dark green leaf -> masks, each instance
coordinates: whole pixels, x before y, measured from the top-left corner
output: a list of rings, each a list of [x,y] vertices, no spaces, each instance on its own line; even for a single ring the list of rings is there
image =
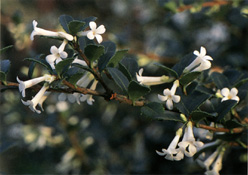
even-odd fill
[[[243,133],[234,134],[228,133],[224,133],[226,134],[222,134],[216,135],[216,138],[219,139],[226,141],[230,141],[228,142],[233,141],[234,141],[238,139],[239,139],[242,134]]]
[[[107,65],[107,67],[116,67],[121,60],[122,60],[124,56],[127,52],[129,50],[118,50],[115,54],[109,61]]]
[[[211,114],[203,111],[197,110],[195,112],[194,110],[191,114],[192,120],[195,122],[199,122],[199,121],[204,119],[205,118],[216,118],[218,114],[217,113],[213,113]]]
[[[8,60],[1,60],[0,65],[1,63],[1,71],[5,73],[8,73],[10,66],[10,61]]]
[[[193,157],[194,161],[195,160],[201,155],[201,153],[205,152],[209,150],[215,149],[216,151],[215,147],[216,149],[220,144],[222,142],[218,143],[217,141],[217,143],[207,147],[202,148],[201,147],[199,151],[197,151],[197,152]]]
[[[59,21],[64,30],[68,33],[70,33],[70,31],[68,27],[68,25],[72,20],[73,22],[73,18],[71,16],[67,15],[62,15],[59,17]]]
[[[123,64],[119,63],[119,69],[128,79],[130,82],[132,79],[132,78],[131,74]]]
[[[176,78],[178,78],[178,76],[177,72],[170,68],[166,66],[159,63],[155,63],[155,65],[161,68],[165,71],[167,72],[172,76]]]
[[[86,23],[81,21],[75,20],[71,21],[70,21],[68,25],[68,27],[70,34],[74,35],[74,36],[80,31],[82,31],[85,24]]]
[[[180,85],[181,84],[184,86],[188,84],[195,79],[202,73],[200,72],[190,72],[186,74],[181,77],[179,81],[180,81]]]
[[[29,65],[28,76],[30,78],[32,78],[33,73],[36,63],[37,62],[31,62],[30,67]]]
[[[88,59],[92,62],[98,59],[99,59],[100,56],[104,54],[104,47],[101,45],[87,45],[85,48],[84,52]]]
[[[120,71],[116,68],[107,68],[107,70],[115,82],[121,89],[123,91],[128,92],[128,86],[129,82],[125,75]]]
[[[85,73],[75,73],[77,74],[73,74],[73,75],[69,77],[68,81],[75,86],[77,82],[84,74]]]
[[[216,85],[218,89],[221,89],[226,87],[230,87],[230,84],[227,78],[222,74],[217,72],[213,72],[210,76],[213,81]]]
[[[227,120],[229,121],[225,122],[225,127],[229,129],[235,128],[238,127],[243,127],[243,125],[237,121],[235,120]]]
[[[128,87],[128,92],[129,98],[133,101],[134,101],[150,92],[150,88],[149,88],[145,86],[140,85],[139,83],[135,81],[131,81]]]
[[[41,65],[46,68],[46,69],[51,70],[51,68],[49,64],[43,59],[37,58],[38,59],[30,58],[25,58],[24,60],[32,61],[37,63]]]
[[[131,75],[131,77],[135,77],[137,72],[138,72],[139,68],[138,64],[135,58],[133,57],[124,57],[121,61],[120,63],[128,70]]]
[[[0,50],[0,54],[4,53],[5,51],[13,47],[13,45],[10,45],[5,47],[1,49]]]
[[[89,26],[89,22],[94,21],[98,18],[96,17],[91,16],[89,17],[88,17],[84,19],[83,19],[79,21],[85,22],[85,26],[81,29],[84,30]]]
[[[4,72],[0,71],[0,79],[5,85],[6,83],[6,74]]]
[[[102,42],[103,47],[104,45],[105,50],[105,54],[101,56],[98,63],[98,67],[100,72],[106,68],[106,66],[111,58],[113,57],[111,56],[114,56],[116,50],[116,46],[115,43],[114,43],[110,41],[105,41],[107,42]]]
[[[227,77],[228,80],[233,87],[235,83],[236,84],[242,77],[243,73],[240,72],[240,71],[233,69],[228,69],[224,71],[223,74],[226,78]]]
[[[149,118],[159,120],[169,120],[173,121],[184,122],[180,116],[180,115],[181,114],[170,111],[165,111],[163,105],[161,103],[153,102],[142,107],[141,110],[142,115],[144,115]]]
[[[17,142],[9,141],[4,141],[4,142],[0,144],[0,153],[2,153],[15,146],[17,146]]]
[[[74,58],[68,58],[64,60],[59,62],[59,63],[55,65],[55,69],[58,75],[60,76],[67,71],[69,67],[74,60]]]
[[[172,67],[173,70],[177,72],[178,76],[180,76],[183,72],[185,68],[186,67],[195,60],[196,56],[193,54],[191,53],[187,55],[180,60],[180,62],[179,62]]]
[[[237,101],[233,100],[227,100],[222,102],[217,106],[216,111],[218,114],[217,119],[215,120],[219,121],[224,118],[227,113],[237,104]]]

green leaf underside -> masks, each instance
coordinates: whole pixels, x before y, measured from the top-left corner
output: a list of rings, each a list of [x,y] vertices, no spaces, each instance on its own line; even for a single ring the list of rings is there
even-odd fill
[[[46,68],[46,69],[51,70],[51,68],[49,64],[43,59],[37,58],[38,59],[30,58],[25,58],[24,60],[32,61],[37,63],[41,65]]]
[[[216,110],[218,114],[217,119],[215,120],[219,121],[224,118],[227,113],[237,104],[237,101],[233,100],[227,100],[222,102],[217,106]]]
[[[77,74],[73,74],[73,75],[69,77],[68,81],[75,86],[77,82],[84,74],[85,73],[75,73]]]
[[[128,87],[128,92],[129,98],[133,101],[134,101],[150,92],[150,88],[149,88],[145,86],[140,85],[139,83],[135,81],[131,81]]]
[[[10,45],[5,47],[1,49],[0,50],[0,54],[4,53],[5,52],[9,49],[13,47],[13,45]]]
[[[105,41],[107,42],[103,42],[102,45],[104,46],[105,50],[105,54],[100,57],[98,64],[99,71],[102,72],[106,67],[106,66],[111,58],[115,55],[116,47],[115,43],[114,43],[110,41]]]
[[[59,21],[64,30],[68,33],[70,33],[70,31],[68,25],[72,20],[73,22],[73,18],[71,16],[67,15],[62,15],[59,17]]]
[[[165,111],[163,105],[161,103],[153,102],[146,105],[141,108],[141,113],[147,117],[151,119],[160,120],[169,120],[173,121],[184,122],[180,116],[180,115],[181,114],[170,111]]]
[[[95,45],[89,44],[91,45],[87,45],[84,50],[84,52],[88,59],[92,62],[100,58],[100,56],[102,56],[103,55],[105,50],[104,51],[104,46],[100,45]]]
[[[107,67],[116,67],[121,60],[122,60],[124,56],[127,52],[129,50],[123,49],[125,50],[118,50],[113,57],[112,56],[107,65]]]
[[[74,35],[75,36],[78,32],[82,31],[85,24],[86,23],[81,21],[75,20],[71,21],[70,21],[68,25],[68,27],[70,34]]]
[[[213,72],[210,76],[210,77],[216,85],[218,89],[221,89],[227,87],[227,88],[230,87],[230,84],[227,78],[222,74],[217,72]]]
[[[74,58],[68,58],[64,60],[59,62],[59,63],[55,65],[55,69],[58,75],[60,76],[67,71],[72,62],[73,62]]]
[[[129,82],[125,75],[120,71],[116,68],[107,68],[107,70],[113,79],[115,83],[119,86],[121,90],[126,92],[127,94],[128,90],[128,86]]]
[[[182,76],[179,81],[180,81],[180,83],[184,86],[188,84],[195,79],[202,73],[200,72],[191,72],[189,73],[188,73]]]
[[[121,64],[127,69],[131,76],[131,77],[135,77],[137,72],[138,72],[139,68],[138,64],[135,58],[133,57],[125,57],[120,61],[120,65]]]
[[[0,65],[1,63],[1,70],[0,71],[5,72],[3,73],[8,73],[11,63],[9,60],[1,60]]]
[[[119,63],[119,69],[128,79],[130,82],[132,79],[132,78],[131,74],[125,66],[121,63]]]
[[[161,68],[165,71],[167,72],[172,76],[176,78],[178,78],[178,76],[177,72],[170,68],[166,66],[159,63],[155,63],[153,64]]]

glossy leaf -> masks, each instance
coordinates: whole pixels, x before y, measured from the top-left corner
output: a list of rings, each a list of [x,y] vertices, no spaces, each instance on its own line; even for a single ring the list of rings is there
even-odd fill
[[[84,52],[88,59],[92,62],[100,58],[100,56],[104,54],[104,47],[101,45],[87,45],[85,48]]]
[[[171,68],[176,72],[177,72],[178,76],[182,76],[181,75],[183,72],[185,68],[186,67],[192,62],[195,60],[196,56],[193,54],[191,53],[189,54],[184,57],[176,64]]]
[[[177,72],[170,68],[166,66],[159,63],[155,63],[155,65],[161,68],[165,71],[167,72],[172,76],[176,78],[178,78],[178,76]]]
[[[69,67],[74,60],[74,58],[68,58],[64,60],[59,62],[59,63],[55,65],[55,69],[58,75],[60,76],[67,71]]]
[[[115,82],[120,88],[121,90],[126,92],[127,94],[128,90],[128,86],[129,82],[125,75],[120,71],[116,68],[107,68],[107,70]]]
[[[230,84],[227,78],[222,74],[217,72],[213,72],[210,76],[213,81],[216,85],[218,89],[221,89],[227,87],[227,88],[230,87]]]
[[[48,70],[52,71],[51,67],[50,66],[44,59],[36,58],[37,59],[31,58],[25,58],[24,60],[32,61],[37,63],[43,66],[44,67]]]
[[[1,69],[0,70],[5,73],[8,73],[9,69],[11,64],[9,60],[1,60],[0,65],[1,63]]]
[[[68,25],[72,20],[73,22],[73,18],[71,16],[67,15],[62,15],[59,17],[59,21],[64,30],[68,33],[70,33],[70,31]]]
[[[132,75],[131,74],[128,70],[123,64],[119,63],[119,69],[128,79],[130,82],[132,79]]]
[[[216,121],[219,121],[224,118],[227,113],[237,104],[237,101],[233,100],[227,100],[222,102],[217,106],[216,111],[218,114]]]
[[[184,122],[180,116],[180,115],[181,114],[170,111],[165,111],[163,105],[161,103],[153,102],[142,107],[141,110],[142,115],[143,115],[151,119],[160,120],[169,120],[173,121]]]
[[[180,85],[181,84],[184,86],[188,84],[195,79],[202,73],[200,72],[190,72],[186,74],[181,77],[179,81],[180,81]]]
[[[10,45],[5,47],[1,49],[0,50],[0,54],[1,54],[7,51],[8,49],[13,48],[13,45]]]
[[[120,61],[120,65],[121,64],[127,69],[131,76],[131,77],[135,77],[137,72],[138,72],[139,68],[138,64],[135,58],[133,57],[125,57]]]
[[[80,21],[76,20],[72,20],[74,21],[70,21],[68,25],[68,27],[70,34],[74,35],[74,36],[80,31],[82,31],[84,26],[85,26],[85,22]]]
[[[121,60],[122,60],[124,56],[127,52],[129,50],[123,49],[125,50],[118,50],[113,57],[112,56],[107,65],[107,67],[116,67]]]
[[[75,73],[77,74],[73,74],[73,75],[69,77],[68,82],[69,82],[75,86],[77,82],[84,74],[85,73]]]
[[[146,87],[148,86],[143,86],[139,84],[139,83],[135,81],[131,81],[128,87],[128,92],[129,98],[133,101],[134,101],[145,95],[150,92],[150,88]]]
[[[192,120],[195,122],[199,122],[199,121],[204,119],[207,118],[216,118],[218,114],[216,113],[208,113],[204,111],[196,110],[197,111],[193,111],[191,114]]]
[[[110,41],[105,41],[107,42],[102,42],[103,47],[104,45],[105,50],[105,54],[101,56],[98,63],[98,67],[100,72],[106,68],[106,66],[111,58],[115,55],[116,47],[115,43],[114,43]]]

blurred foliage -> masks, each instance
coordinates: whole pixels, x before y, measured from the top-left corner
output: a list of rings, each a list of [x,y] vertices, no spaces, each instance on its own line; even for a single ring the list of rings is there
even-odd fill
[[[12,63],[8,76],[8,80],[15,81],[17,75],[24,80],[28,73],[29,62],[22,58],[33,57],[39,53],[48,54],[51,45],[57,45],[56,40],[48,40],[41,38],[32,43],[29,38],[32,30],[32,19],[39,21],[41,26],[48,29],[58,29],[58,17],[63,14],[68,14],[74,17],[83,18],[89,16],[98,16],[98,23],[103,23],[107,27],[107,32],[104,36],[105,40],[117,42],[119,50],[129,48],[129,53],[137,55],[136,59],[140,65],[149,67],[146,74],[160,75],[159,68],[150,63],[159,62],[171,67],[183,56],[202,45],[208,49],[208,54],[214,58],[213,69],[221,72],[228,68],[234,68],[241,71],[247,71],[248,67],[247,2],[240,0],[227,1],[219,0],[213,1],[173,0],[152,0],[144,1],[122,0],[30,0],[1,0],[1,48],[11,45],[15,45],[1,54],[2,59],[10,59]],[[38,116],[21,104],[19,92],[10,89],[1,94],[0,162],[0,172],[4,174],[159,174],[197,174],[205,172],[189,158],[179,162],[172,162],[158,156],[155,151],[169,144],[175,133],[176,123],[171,121],[165,122],[151,121],[140,114],[140,109],[115,102],[106,102],[101,98],[97,98],[94,106],[89,106],[85,103],[78,105],[62,101],[56,104],[59,94],[54,93],[44,104],[45,112]],[[221,174],[247,174],[247,159],[246,150],[234,147],[224,160],[223,167]],[[42,74],[43,68],[38,66],[34,69],[33,77]],[[211,5],[205,4],[208,2],[215,2]],[[242,112],[247,116],[247,109]],[[165,87],[157,86],[157,90]]]

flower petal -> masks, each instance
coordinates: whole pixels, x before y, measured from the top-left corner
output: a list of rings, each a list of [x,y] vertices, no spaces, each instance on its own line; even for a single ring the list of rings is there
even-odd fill
[[[174,109],[173,108],[173,104],[172,99],[167,99],[166,104],[167,108],[170,110]]]
[[[106,30],[104,25],[100,25],[96,30],[96,33],[99,34],[103,34]]]
[[[201,56],[205,56],[206,55],[206,51],[205,47],[201,46],[200,50],[200,54]]]
[[[101,35],[97,34],[95,35],[97,42],[98,40],[99,45],[103,40],[103,39]]]
[[[160,101],[166,101],[168,98],[168,96],[165,96],[158,94],[158,97]]]
[[[180,101],[181,97],[178,95],[174,95],[173,94],[172,99],[175,103],[178,103]]]
[[[94,21],[91,21],[89,24],[91,30],[96,30],[97,25],[96,24]]]
[[[221,94],[226,97],[229,95],[230,91],[228,88],[224,88],[221,90]]]
[[[59,52],[58,48],[56,46],[53,46],[50,48],[50,52],[55,55],[56,54],[60,53]]]
[[[238,93],[238,89],[236,88],[232,88],[230,92],[231,96],[236,96]]]
[[[60,57],[63,58],[67,58],[68,54],[64,51],[62,52],[60,52]]]
[[[163,94],[167,96],[171,95],[171,91],[167,88],[168,89],[164,89]]]
[[[92,31],[89,31],[87,34],[88,39],[92,40],[96,37],[95,36]]]

